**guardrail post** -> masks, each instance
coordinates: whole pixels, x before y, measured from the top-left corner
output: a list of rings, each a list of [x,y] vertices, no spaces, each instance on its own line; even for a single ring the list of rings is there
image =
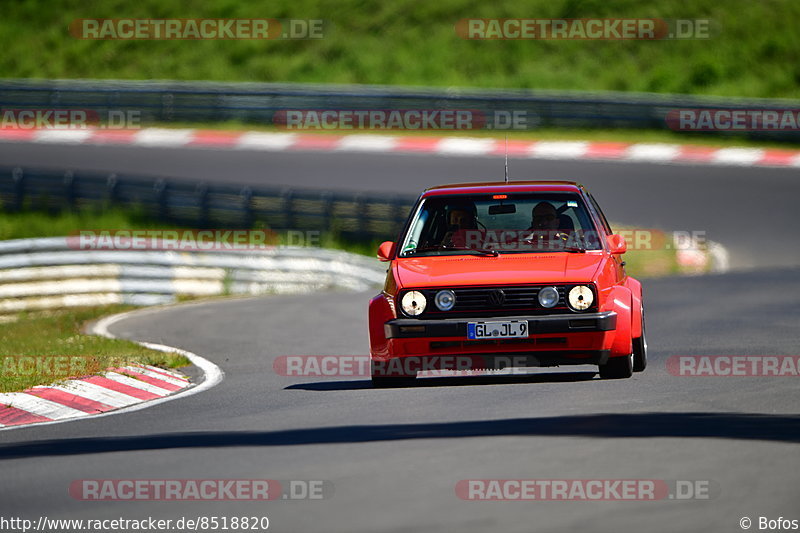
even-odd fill
[[[281,193],[281,197],[283,201],[283,209],[285,229],[293,229],[294,218],[293,197],[293,190],[286,188]]]
[[[198,206],[199,208],[199,225],[203,228],[208,228],[210,223],[209,216],[208,187],[205,183],[200,183],[196,188]]]
[[[330,191],[326,191],[321,193],[322,207],[322,227],[330,229],[333,227],[333,204],[334,202],[333,195]]]
[[[357,229],[359,236],[364,236],[368,234],[367,219],[367,210],[368,206],[362,195],[358,194],[354,198],[355,204],[357,225]]]
[[[162,101],[161,118],[166,121],[172,121],[174,117],[174,95],[170,93],[166,93],[162,95]]]
[[[118,181],[116,173],[111,173],[108,177],[106,183],[106,201],[109,206],[113,206],[116,202],[117,198],[117,185]]]
[[[154,185],[154,192],[156,200],[157,211],[156,215],[161,221],[166,220],[168,214],[167,195],[167,187],[166,182],[162,179],[158,179]]]
[[[65,201],[66,206],[71,210],[75,205],[75,188],[74,184],[75,180],[74,173],[71,171],[66,171],[63,178]]]
[[[242,203],[243,215],[243,226],[249,229],[253,227],[254,221],[252,203],[253,191],[248,187],[246,187],[241,190],[240,195]]]
[[[12,176],[14,193],[14,204],[12,209],[15,211],[21,211],[24,205],[25,183],[24,171],[21,167],[16,167],[11,172]]]
[[[392,203],[391,214],[391,219],[393,226],[393,231],[397,231],[394,229],[399,227],[403,223],[406,216],[403,209],[403,202],[398,199],[393,199],[391,203]]]

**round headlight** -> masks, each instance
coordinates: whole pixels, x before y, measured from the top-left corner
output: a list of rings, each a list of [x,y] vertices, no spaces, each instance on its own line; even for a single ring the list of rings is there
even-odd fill
[[[569,304],[573,309],[581,311],[588,309],[592,305],[594,297],[592,290],[588,286],[580,285],[572,288],[568,294],[568,300]]]
[[[452,309],[455,303],[455,293],[451,290],[441,290],[436,294],[435,299],[435,304],[437,308],[441,311],[448,311]]]
[[[558,303],[559,297],[558,290],[554,287],[544,287],[539,291],[538,296],[538,300],[541,305],[546,308],[552,308]]]
[[[418,291],[409,291],[403,295],[401,302],[402,309],[408,316],[417,316],[424,312],[427,303],[424,295]]]

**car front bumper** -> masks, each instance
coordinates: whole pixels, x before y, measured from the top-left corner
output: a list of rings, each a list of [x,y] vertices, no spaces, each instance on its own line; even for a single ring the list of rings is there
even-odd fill
[[[382,356],[373,356],[373,361],[386,361],[396,358],[418,358],[438,368],[443,368],[465,364],[473,368],[533,367],[578,364],[604,365],[612,353],[612,346],[617,324],[617,314],[614,310],[594,313],[527,316],[481,317],[437,319],[393,319],[384,323],[384,330],[387,340],[388,352]],[[513,321],[525,320],[528,324],[529,336],[524,338],[493,338],[473,340],[467,338],[468,323],[490,321]]]
[[[616,328],[617,314],[611,311],[597,313],[557,315],[492,317],[423,320],[417,319],[396,319],[388,321],[384,325],[386,339],[421,338],[432,338],[457,337],[467,339],[468,322],[494,321],[527,321],[529,335],[596,332],[612,331]]]

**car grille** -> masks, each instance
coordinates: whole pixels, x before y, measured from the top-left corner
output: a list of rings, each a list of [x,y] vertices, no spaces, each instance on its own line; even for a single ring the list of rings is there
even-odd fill
[[[474,317],[526,315],[563,313],[575,313],[568,306],[566,302],[566,294],[573,285],[567,285],[555,286],[559,294],[559,300],[556,306],[551,308],[543,308],[538,301],[538,293],[541,288],[554,285],[540,285],[536,286],[500,286],[452,288],[456,296],[455,306],[449,311],[441,311],[435,306],[434,297],[441,288],[433,289],[419,289],[426,297],[428,304],[424,313],[417,318],[424,319],[432,319]]]

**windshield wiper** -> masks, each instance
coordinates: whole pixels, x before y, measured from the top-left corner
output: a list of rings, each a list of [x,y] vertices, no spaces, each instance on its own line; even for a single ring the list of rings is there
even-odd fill
[[[408,256],[420,252],[446,250],[452,250],[470,252],[474,252],[481,255],[496,257],[500,255],[498,251],[491,249],[475,248],[456,246],[450,246],[441,245],[437,246],[430,246],[407,251]]]
[[[556,251],[563,251],[573,253],[584,253],[588,250],[586,248],[578,245],[573,246],[569,246],[565,245],[561,249]]]

